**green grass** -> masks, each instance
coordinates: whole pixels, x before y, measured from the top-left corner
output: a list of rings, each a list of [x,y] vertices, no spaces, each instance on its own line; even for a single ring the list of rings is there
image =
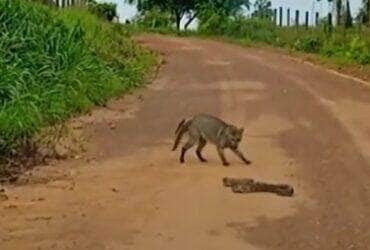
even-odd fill
[[[255,18],[248,18],[241,16],[237,16],[232,18],[210,11],[206,13],[203,21],[201,21],[197,31],[185,32],[176,33],[176,32],[166,19],[166,16],[156,12],[140,18],[137,23],[132,26],[142,31],[156,32],[164,34],[175,34],[185,36],[197,36],[221,39],[246,46],[271,46],[285,48],[294,51],[298,51],[317,55],[336,64],[345,65],[370,65],[370,29],[365,27],[361,30],[357,27],[349,29],[344,29],[343,27],[335,28],[330,33],[327,26],[323,24],[318,27],[305,29],[305,27],[279,27],[268,21]],[[158,25],[150,25],[154,23]],[[160,20],[155,22],[153,20]]]
[[[144,77],[154,64],[156,60],[152,54],[136,45],[122,26],[104,22],[84,9],[74,9],[58,11],[36,4],[20,0],[5,0],[0,2],[0,151],[0,155],[6,155],[17,149],[39,132],[44,127],[62,122],[74,114],[86,111],[94,105],[101,105],[110,98],[121,94],[143,83]]]
[[[370,29],[364,28],[361,32],[355,28],[350,29],[338,28],[329,33],[324,30],[322,26],[317,28],[311,28],[307,29],[301,28],[297,30],[294,28],[277,28],[279,38],[282,43],[281,46],[294,50],[308,53],[317,54],[324,58],[329,59],[339,64],[366,65],[370,64]]]
[[[316,28],[294,27],[278,27],[269,21],[252,18],[253,19],[242,17],[230,18],[215,14],[199,25],[199,34],[215,35],[244,44],[250,44],[248,45],[259,44],[270,45],[308,53],[317,54],[325,58],[329,58],[336,62],[343,64],[352,64],[363,65],[370,64],[370,33],[368,29],[359,30],[358,28],[345,29],[341,27],[334,29],[330,32],[324,24]]]

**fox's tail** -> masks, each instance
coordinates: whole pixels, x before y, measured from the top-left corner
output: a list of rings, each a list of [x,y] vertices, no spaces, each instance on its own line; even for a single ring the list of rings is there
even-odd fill
[[[178,125],[178,126],[175,131],[175,135],[177,135],[179,131],[186,121],[184,118]]]
[[[175,132],[176,137],[175,140],[172,150],[174,151],[177,149],[179,142],[180,144],[181,139],[183,136],[188,130],[188,129],[192,122],[192,120],[185,121],[187,120],[183,119],[179,124]]]

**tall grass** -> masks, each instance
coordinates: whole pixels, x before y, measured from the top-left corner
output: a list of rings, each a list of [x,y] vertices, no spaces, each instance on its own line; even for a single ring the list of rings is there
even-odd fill
[[[294,50],[322,55],[320,56],[331,59],[340,64],[350,64],[365,65],[370,64],[370,30],[364,29],[360,32],[357,28],[345,29],[341,27],[335,29],[331,32],[327,32],[324,27],[318,27],[307,29],[302,28],[298,30],[294,28],[277,28],[278,33],[281,43],[280,45]]]
[[[236,16],[232,18],[222,15],[215,14],[210,16],[209,18],[200,23],[198,31],[200,34],[211,35],[223,36],[235,39],[240,39],[246,42],[254,42],[275,43],[278,39],[276,30],[274,25],[270,22],[264,20],[258,19],[248,19],[242,16]]]
[[[244,17],[243,15],[230,16],[226,15],[222,10],[215,10],[209,7],[198,14],[199,24],[197,31],[179,33],[179,35],[193,35],[211,37],[220,37],[224,39],[245,45],[269,45],[307,53],[317,54],[334,62],[339,64],[370,65],[370,29],[365,27],[355,27],[348,29],[344,29],[344,27],[337,27],[331,30],[324,22],[317,27],[278,27],[270,21],[265,19]],[[154,10],[153,12],[149,12],[137,19],[136,25],[142,30],[162,33],[175,34],[172,24],[171,17],[164,13]]]
[[[63,121],[75,113],[85,111],[94,105],[102,104],[109,98],[141,84],[145,73],[154,62],[153,56],[135,45],[129,38],[122,27],[105,23],[83,9],[75,10],[55,11],[43,6],[20,0],[2,0],[0,6],[0,155],[6,155],[16,150],[29,140],[44,127]]]
[[[230,17],[217,13],[213,13],[201,22],[198,31],[201,34],[222,36],[232,40],[246,44],[265,44],[310,53],[318,54],[324,57],[332,59],[336,62],[343,64],[358,64],[363,65],[370,64],[370,31],[364,28],[361,32],[358,28],[345,29],[341,27],[336,28],[330,32],[325,25],[313,28],[295,27],[279,27],[275,25],[268,20],[263,20],[256,18],[247,18],[242,16]]]

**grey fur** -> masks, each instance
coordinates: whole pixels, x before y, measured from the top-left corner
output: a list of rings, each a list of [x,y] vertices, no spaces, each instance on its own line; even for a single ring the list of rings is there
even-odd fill
[[[181,164],[185,162],[184,158],[187,150],[188,150],[196,144],[198,144],[196,154],[200,161],[204,162],[207,160],[202,156],[201,152],[208,141],[217,147],[217,151],[224,166],[228,166],[229,164],[224,155],[224,148],[230,148],[245,164],[250,164],[251,162],[245,158],[242,152],[238,148],[239,144],[242,139],[244,129],[240,127],[240,129],[233,125],[228,124],[220,119],[208,114],[199,114],[186,121],[185,119],[180,122],[175,132],[176,136],[175,142],[172,150],[176,150],[184,134],[188,132],[189,138],[182,148],[180,159]]]

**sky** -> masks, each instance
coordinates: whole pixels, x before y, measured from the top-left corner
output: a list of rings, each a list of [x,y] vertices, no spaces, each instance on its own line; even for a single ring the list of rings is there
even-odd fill
[[[332,6],[328,4],[327,0],[323,0],[319,1],[315,0],[271,0],[273,8],[283,7],[284,18],[283,19],[283,24],[287,23],[286,12],[287,8],[291,8],[291,19],[294,18],[294,14],[295,10],[300,10],[300,22],[303,23],[304,21],[304,12],[307,11],[314,13],[319,11],[321,18],[327,15],[328,11],[332,9]],[[125,20],[130,19],[135,16],[136,12],[135,6],[129,5],[125,3],[125,0],[98,0],[100,1],[109,2],[113,2],[117,4],[117,8],[118,14],[120,18],[120,22],[124,22]],[[361,0],[350,0],[352,13],[355,16],[358,10],[361,5]],[[313,24],[314,20],[313,15],[310,18],[310,23]],[[193,28],[197,25],[194,23]],[[253,5],[254,0],[251,0]]]

